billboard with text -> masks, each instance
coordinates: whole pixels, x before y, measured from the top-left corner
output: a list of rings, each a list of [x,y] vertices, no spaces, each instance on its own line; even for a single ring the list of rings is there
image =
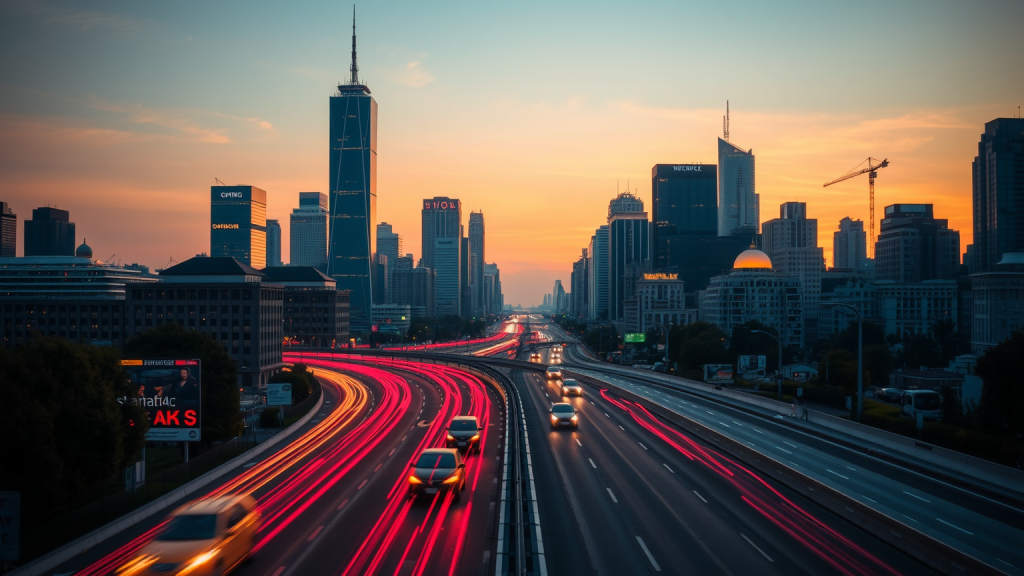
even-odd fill
[[[120,361],[128,372],[133,395],[117,399],[119,403],[130,403],[142,406],[147,412],[150,426],[146,438],[150,441],[199,441],[201,437],[201,376],[200,359],[127,359]]]

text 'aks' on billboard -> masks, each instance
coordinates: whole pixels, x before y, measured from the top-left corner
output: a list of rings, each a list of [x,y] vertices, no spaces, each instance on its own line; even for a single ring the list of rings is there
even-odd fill
[[[128,359],[121,362],[128,372],[133,394],[118,399],[119,404],[129,403],[141,406],[146,410],[150,427],[145,438],[150,441],[201,441],[201,367],[199,359]]]

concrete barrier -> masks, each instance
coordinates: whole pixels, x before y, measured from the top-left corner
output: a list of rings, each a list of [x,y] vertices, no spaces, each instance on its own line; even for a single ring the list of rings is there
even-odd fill
[[[261,444],[153,501],[49,553],[34,560],[10,573],[10,576],[40,576],[63,563],[103,542],[126,529],[131,527],[188,496],[195,493],[218,478],[278,444],[293,432],[308,422],[321,409],[323,402],[322,385],[320,397],[313,409],[293,424]]]

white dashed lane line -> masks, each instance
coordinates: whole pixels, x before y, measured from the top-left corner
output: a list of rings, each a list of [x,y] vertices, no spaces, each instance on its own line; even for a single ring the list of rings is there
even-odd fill
[[[640,446],[646,450],[649,450],[644,444],[640,443],[638,443]]]
[[[826,469],[826,471],[834,475],[849,481],[849,477],[843,475],[829,469]]]
[[[774,560],[749,539],[746,535],[741,533],[742,538],[745,540],[770,562],[774,563]]]
[[[668,465],[663,463],[663,466],[667,469],[672,473],[674,474],[674,471]]]
[[[606,488],[607,491],[614,503],[618,503],[618,501],[617,499],[610,488]]]
[[[587,459],[592,467],[592,468],[596,469],[597,467],[593,460],[589,458]]]
[[[794,448],[799,448],[798,446],[787,441],[784,441],[782,442]]]
[[[577,437],[575,440],[578,445],[578,446],[582,447],[582,445]]]
[[[655,571],[661,572],[661,569],[641,537],[636,535],[636,538],[645,553],[652,565]]]
[[[792,454],[793,453],[789,451],[781,448],[781,447],[776,446],[775,448],[788,454]]]
[[[695,490],[692,492],[706,504],[708,504],[708,501],[701,495],[696,491]]]
[[[908,492],[907,491],[903,491],[903,493],[922,501],[927,503],[931,503],[930,501],[924,498]]]
[[[941,519],[942,518],[936,518],[936,520],[951,527],[956,529],[969,535],[973,535],[973,533],[951,523]]]

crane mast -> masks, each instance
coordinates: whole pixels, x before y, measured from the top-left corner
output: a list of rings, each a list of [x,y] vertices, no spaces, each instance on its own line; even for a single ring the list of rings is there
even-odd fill
[[[823,185],[825,187],[850,179],[863,174],[868,174],[869,182],[869,235],[866,248],[867,257],[874,258],[875,230],[875,195],[874,188],[878,169],[887,167],[889,163],[887,159],[880,160],[870,157],[865,161],[847,173],[840,177]],[[866,168],[860,168],[864,163],[868,164]]]

